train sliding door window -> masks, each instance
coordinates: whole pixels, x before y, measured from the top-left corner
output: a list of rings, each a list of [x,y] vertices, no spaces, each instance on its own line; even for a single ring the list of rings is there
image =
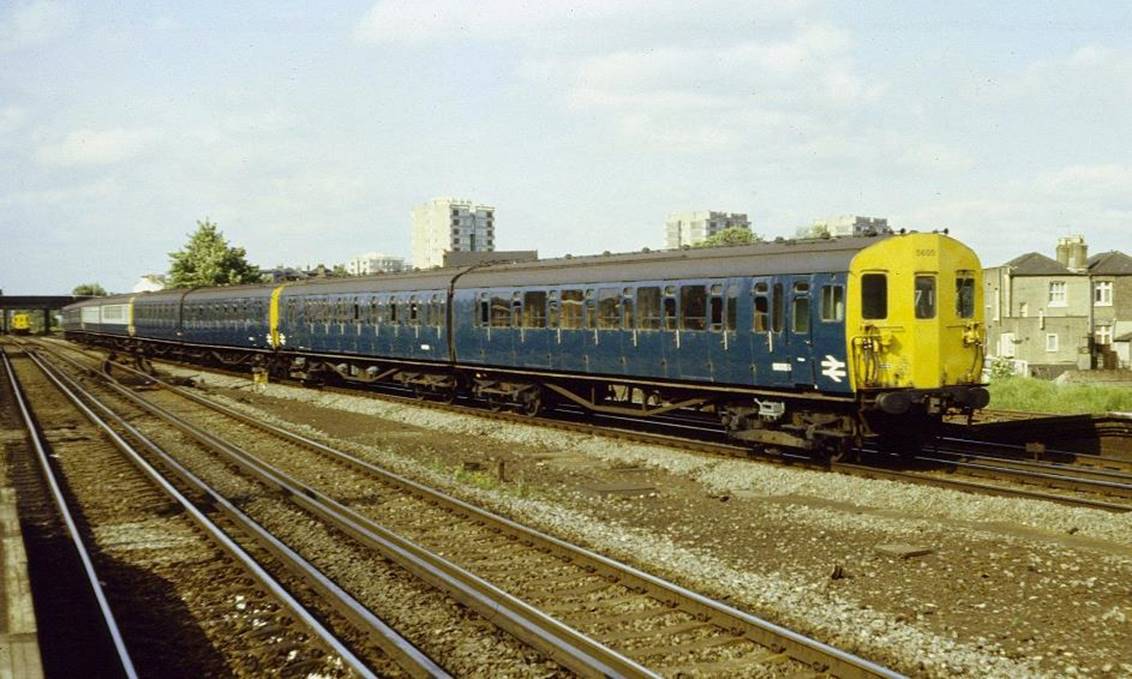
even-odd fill
[[[719,332],[723,330],[724,324],[724,309],[723,284],[713,284],[711,287],[711,294],[709,302],[709,328],[713,331]]]
[[[548,299],[547,306],[547,327],[553,329],[560,328],[561,318],[560,291],[556,290],[550,290],[547,294]]]
[[[765,282],[757,282],[753,287],[753,331],[757,333],[770,331],[770,294],[769,285]]]
[[[809,298],[810,287],[809,283],[803,282],[795,282],[793,288],[794,295],[792,303],[792,323],[791,328],[793,333],[800,335],[808,335],[810,332],[810,296]]]
[[[674,330],[678,329],[678,322],[676,298],[676,290],[675,286],[666,286],[663,306],[664,328],[667,330]]]
[[[516,328],[522,328],[522,303],[523,305],[522,293],[517,291],[512,293],[512,304],[511,327]]]
[[[622,323],[621,327],[627,330],[632,330],[635,326],[634,311],[633,292],[633,288],[623,288],[623,299],[621,300],[622,318]]]
[[[657,330],[661,328],[661,301],[660,288],[655,286],[637,287],[636,292],[636,297],[638,328],[642,330]]]
[[[916,274],[914,284],[914,300],[915,318],[920,319],[932,319],[936,317],[936,276],[932,274]]]
[[[703,285],[688,285],[680,288],[681,323],[680,328],[684,330],[701,331],[706,329],[706,318],[707,288]]]
[[[861,300],[862,318],[866,320],[878,320],[887,318],[888,297],[887,280],[886,274],[880,273],[868,273],[861,276]]]
[[[614,288],[603,288],[598,290],[598,323],[597,327],[601,329],[617,329],[621,327],[621,321],[619,307],[620,295],[620,291]]]
[[[541,329],[546,327],[546,311],[547,293],[544,291],[527,291],[523,293],[523,311],[522,326],[526,328]]]
[[[583,322],[583,314],[585,295],[581,289],[567,289],[561,291],[561,328],[566,329],[580,329],[584,327]]]
[[[480,327],[488,327],[490,324],[490,295],[486,292],[480,293],[478,308],[478,313],[476,317],[477,322],[476,325]]]

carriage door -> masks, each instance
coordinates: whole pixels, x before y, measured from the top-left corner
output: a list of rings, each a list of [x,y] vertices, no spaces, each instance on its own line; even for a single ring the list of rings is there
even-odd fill
[[[792,368],[792,381],[796,385],[816,386],[813,362],[813,313],[811,295],[811,284],[808,277],[804,278],[795,277],[791,284],[791,301],[789,319],[789,343]]]
[[[783,282],[772,277],[755,277],[752,283],[752,305],[753,312],[751,342],[751,359],[752,383],[761,386],[793,386],[793,368],[788,346],[785,319],[786,301]]]

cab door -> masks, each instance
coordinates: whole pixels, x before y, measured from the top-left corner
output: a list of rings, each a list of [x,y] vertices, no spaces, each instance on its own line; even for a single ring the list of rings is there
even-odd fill
[[[792,376],[793,368],[788,351],[785,321],[786,298],[783,280],[770,276],[762,276],[752,279],[752,327],[750,352],[753,383],[757,386],[792,386]]]

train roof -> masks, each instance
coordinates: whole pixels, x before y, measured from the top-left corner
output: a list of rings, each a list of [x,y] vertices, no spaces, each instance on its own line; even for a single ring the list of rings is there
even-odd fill
[[[890,236],[886,234],[877,236],[827,239],[779,240],[740,246],[697,248],[636,253],[573,257],[479,267],[469,272],[458,281],[457,288],[539,284],[552,285],[566,282],[593,283],[670,278],[687,279],[715,277],[846,271],[857,252]]]

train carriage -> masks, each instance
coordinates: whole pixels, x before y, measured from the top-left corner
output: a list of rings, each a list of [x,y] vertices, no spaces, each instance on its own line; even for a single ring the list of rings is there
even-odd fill
[[[66,314],[68,335],[120,345],[124,342],[147,353],[163,342],[192,359],[254,364],[308,381],[335,379],[358,383],[393,381],[449,400],[462,393],[534,414],[553,401],[570,402],[596,412],[655,416],[675,409],[695,409],[717,415],[735,439],[839,454],[869,435],[882,435],[910,446],[948,411],[968,412],[985,406],[989,395],[980,383],[984,336],[978,259],[970,249],[943,233],[912,233],[869,237],[762,243],[747,246],[548,260],[359,278],[173,292],[93,300],[76,305]]]

